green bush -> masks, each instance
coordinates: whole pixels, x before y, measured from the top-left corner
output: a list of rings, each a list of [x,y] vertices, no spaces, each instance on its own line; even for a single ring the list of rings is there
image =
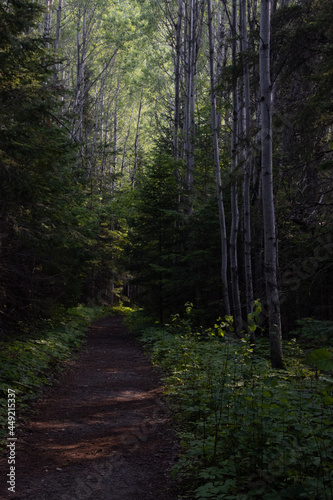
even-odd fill
[[[167,391],[178,422],[179,434],[183,450],[174,471],[182,477],[188,494],[197,499],[259,499],[269,500],[300,498],[318,500],[330,500],[333,496],[333,479],[332,475],[333,455],[332,429],[333,413],[332,383],[328,377],[316,377],[316,372],[304,363],[304,355],[294,340],[285,344],[286,370],[272,370],[267,354],[267,339],[258,340],[254,351],[249,340],[236,341],[226,336],[222,340],[209,329],[205,342],[199,341],[197,335],[185,328],[183,334],[161,329],[149,328],[143,333],[142,340],[150,351],[152,360],[164,369]]]
[[[297,321],[298,328],[290,333],[291,336],[295,336],[302,344],[306,345],[310,345],[311,347],[318,346],[333,346],[333,321],[326,321],[318,320],[311,318],[303,318]]]

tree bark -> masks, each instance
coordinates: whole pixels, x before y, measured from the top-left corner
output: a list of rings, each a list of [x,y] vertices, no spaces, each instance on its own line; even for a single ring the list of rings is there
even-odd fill
[[[139,135],[139,131],[141,115],[143,100],[143,92],[142,90],[140,101],[138,113],[137,123],[135,139],[134,150],[134,163],[132,175],[131,180],[131,190],[135,189],[134,188],[137,170],[138,164],[138,155]]]
[[[59,69],[57,61],[58,54],[60,41],[61,31],[61,24],[62,10],[63,0],[59,0],[58,3],[57,13],[56,18],[56,25],[55,34],[54,45],[55,61],[53,69],[53,82],[55,83],[57,82]]]
[[[230,235],[230,258],[231,284],[233,305],[234,325],[236,336],[241,337],[242,322],[241,305],[240,299],[238,263],[238,240],[239,218],[238,195],[237,176],[236,172],[238,167],[238,160],[239,154],[238,147],[239,125],[239,104],[237,82],[238,78],[234,77],[232,93],[233,116],[232,123],[231,152],[231,209],[232,215]],[[236,66],[237,46],[237,0],[233,0],[232,9],[232,62],[234,67]]]
[[[263,214],[264,230],[264,267],[265,281],[267,305],[269,317],[269,331],[271,360],[273,368],[283,368],[282,340],[280,308],[277,274],[278,262],[275,211],[273,193],[272,137],[272,99],[273,95],[270,74],[270,32],[271,0],[261,0],[260,31],[260,44],[259,57],[260,79],[261,101],[261,141],[262,185]]]
[[[191,216],[193,209],[193,187],[194,165],[194,137],[195,139],[194,124],[195,96],[195,83],[196,61],[196,50],[195,46],[196,38],[196,12],[195,8],[196,0],[190,0],[188,8],[188,42],[187,46],[188,50],[187,54],[186,75],[187,76],[186,83],[185,125],[185,143],[186,165],[187,213]]]
[[[175,98],[174,121],[174,135],[173,140],[174,158],[177,162],[179,159],[179,139],[180,117],[180,80],[181,76],[180,69],[181,57],[182,35],[183,6],[183,0],[178,0],[178,16],[176,28],[176,49],[175,72]]]
[[[249,51],[248,43],[246,15],[246,0],[240,0],[240,15],[241,37],[241,51],[243,54],[243,120],[242,124],[243,140],[244,182],[243,183],[243,209],[244,231],[243,237],[244,239],[244,267],[245,279],[246,307],[247,315],[253,312],[253,287],[252,264],[251,219],[250,189],[252,165],[252,157],[250,132],[251,124],[250,81],[248,56],[245,54]]]
[[[132,122],[135,106],[135,104],[133,104],[132,108],[131,113],[128,124],[127,133],[125,137],[123,149],[122,161],[121,165],[121,169],[120,173],[123,174],[124,172],[126,158],[127,150],[127,144],[130,134],[131,130]]]
[[[45,4],[46,10],[44,15],[43,36],[47,41],[46,43],[46,47],[49,47],[49,43],[51,32],[51,20],[52,10],[53,0],[45,0]]]
[[[217,188],[217,198],[219,214],[220,231],[221,239],[221,269],[222,291],[225,311],[226,315],[230,316],[230,306],[227,275],[228,265],[227,238],[225,214],[222,191],[222,184],[220,167],[219,150],[216,106],[215,83],[215,71],[214,50],[214,46],[212,24],[212,15],[211,0],[207,0],[208,12],[209,44],[210,79],[211,120],[212,124],[212,132],[216,180]]]

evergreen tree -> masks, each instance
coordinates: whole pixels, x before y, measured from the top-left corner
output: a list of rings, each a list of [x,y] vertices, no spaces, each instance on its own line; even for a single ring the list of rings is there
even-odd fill
[[[53,86],[51,77],[53,61],[47,51],[46,42],[38,33],[37,29],[42,13],[39,2],[14,0],[1,4],[0,67],[0,114],[2,123],[0,133],[1,214],[0,222],[1,242],[1,303],[2,319],[18,321],[23,317],[49,312],[58,302],[69,302],[78,300],[79,289],[73,286],[77,276],[81,275],[83,239],[79,232],[75,232],[75,212],[78,201],[73,194],[79,182],[79,172],[75,180],[71,168],[74,158],[74,152],[68,137],[66,117],[61,114],[59,89]]]

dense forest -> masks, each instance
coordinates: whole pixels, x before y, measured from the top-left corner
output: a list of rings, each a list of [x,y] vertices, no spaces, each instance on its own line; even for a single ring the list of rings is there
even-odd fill
[[[251,356],[255,349],[262,349],[274,370],[291,369],[285,358],[295,354],[294,334],[302,347],[318,348],[307,363],[316,369],[311,380],[318,380],[318,370],[332,371],[333,259],[333,0],[0,0],[0,342],[22,341],[75,306],[129,306],[142,309],[152,324],[167,327],[167,333],[146,333],[146,342],[167,370],[176,362],[175,380],[185,408],[184,420],[199,414],[195,438],[203,432],[203,446],[195,444],[190,470],[199,455],[211,465],[197,483],[196,498],[247,498],[245,478],[268,462],[277,464],[281,442],[297,429],[286,424],[281,440],[270,423],[271,408],[262,401],[275,393],[283,420],[288,410],[300,417],[299,442],[310,443],[310,434],[321,440],[315,469],[322,479],[314,481],[310,457],[316,446],[294,444],[292,456],[283,455],[283,469],[279,471],[285,494],[255,492],[252,498],[288,498],[331,499],[333,485],[329,472],[332,462],[328,429],[332,411],[332,384],[307,406],[303,396],[310,386],[290,392],[282,378],[273,379],[262,359],[254,366]],[[215,335],[252,346],[229,355],[219,343],[201,342]],[[220,481],[224,489],[216,496],[203,481]],[[307,378],[310,374],[297,363],[292,381]],[[321,420],[306,420],[317,403],[323,410]],[[260,389],[243,381],[267,376]],[[236,442],[241,444],[233,466],[225,454],[234,452]],[[221,377],[222,365],[233,371],[232,380]],[[221,397],[230,397],[227,415]],[[241,469],[237,461],[251,451]],[[246,426],[240,414],[250,412]],[[230,418],[230,430],[219,426]],[[194,395],[211,394],[198,402]],[[215,387],[213,368],[220,374]],[[259,419],[263,427],[255,434]],[[209,456],[208,433],[212,433]]]
[[[235,334],[240,337],[248,329],[247,318],[253,311],[254,299],[262,302],[261,324],[271,337],[274,365],[282,365],[281,341],[303,316],[332,321],[332,86],[332,4],[328,1],[252,1],[157,0],[147,1],[62,0],[32,1],[10,0],[1,2],[0,100],[1,114],[0,322],[2,335],[54,313],[59,308],[79,303],[111,303],[127,300],[144,307],[163,321],[193,302],[199,324],[208,324],[218,317],[232,316]]]

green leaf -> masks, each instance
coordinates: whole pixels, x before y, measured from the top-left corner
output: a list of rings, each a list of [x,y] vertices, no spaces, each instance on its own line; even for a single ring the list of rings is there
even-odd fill
[[[273,388],[278,386],[279,385],[277,379],[272,377],[268,377],[264,379],[264,385],[267,387],[273,387]]]
[[[325,348],[321,349],[317,349],[313,351],[310,355],[308,355],[305,361],[306,363],[314,366],[318,369],[322,370],[327,371],[333,370],[333,359],[331,356],[330,352]]]

